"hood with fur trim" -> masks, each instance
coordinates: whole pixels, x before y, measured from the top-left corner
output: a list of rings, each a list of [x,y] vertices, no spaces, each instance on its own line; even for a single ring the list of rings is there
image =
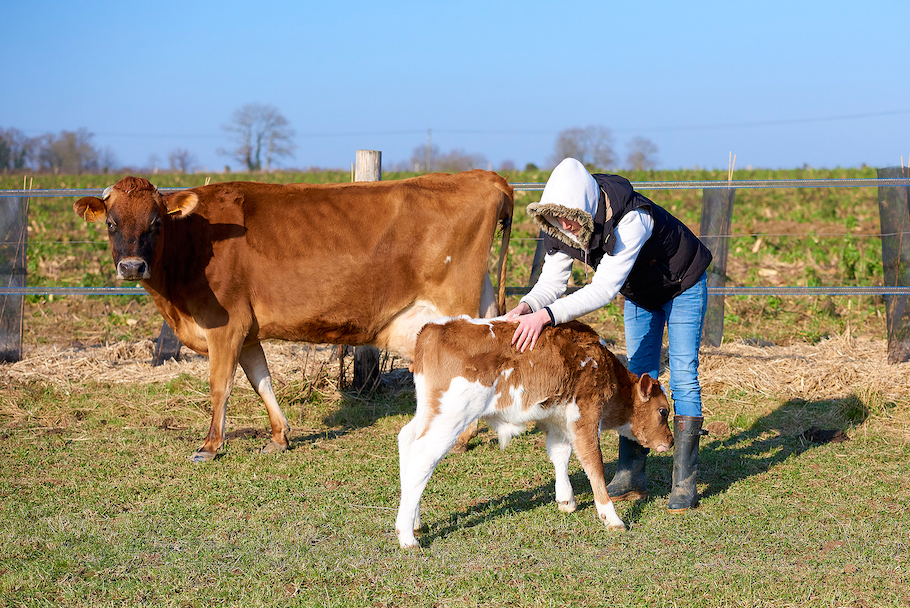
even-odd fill
[[[597,183],[581,162],[573,158],[566,158],[557,165],[547,182],[539,202],[529,204],[527,208],[528,213],[541,227],[547,233],[570,246],[587,251],[594,229],[594,219],[600,196],[600,189]],[[577,236],[561,228],[559,218],[574,220],[581,224],[581,229]]]

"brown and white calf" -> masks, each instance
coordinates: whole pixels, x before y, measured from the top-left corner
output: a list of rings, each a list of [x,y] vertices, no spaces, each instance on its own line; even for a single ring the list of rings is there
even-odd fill
[[[398,434],[401,486],[401,501],[396,522],[396,531],[401,547],[418,546],[413,530],[420,528],[418,504],[432,472],[464,429],[481,417],[496,431],[502,450],[533,421],[546,432],[546,450],[555,467],[556,500],[561,511],[572,512],[577,507],[568,474],[568,464],[573,448],[592,486],[598,517],[612,530],[625,530],[625,524],[617,515],[606,487],[599,437],[601,429],[614,429],[624,436],[662,453],[670,449],[674,441],[668,425],[669,403],[658,382],[647,375],[632,375],[605,346],[595,331],[579,321],[544,329],[534,349],[519,353],[511,344],[515,323],[459,317],[426,324],[418,335],[414,365],[417,406],[415,417]]]

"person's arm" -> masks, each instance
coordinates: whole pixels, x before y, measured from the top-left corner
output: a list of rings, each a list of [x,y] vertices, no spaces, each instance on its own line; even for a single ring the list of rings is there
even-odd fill
[[[653,219],[647,211],[637,210],[629,213],[622,218],[615,231],[616,242],[613,255],[603,257],[598,265],[590,283],[577,291],[548,305],[556,324],[564,323],[594,311],[608,304],[617,294],[626,280],[644,244],[652,234],[653,226]]]
[[[574,258],[563,252],[557,251],[552,254],[548,253],[545,257],[539,278],[529,293],[519,300],[529,306],[529,312],[536,312],[554,302],[565,293],[571,274]]]

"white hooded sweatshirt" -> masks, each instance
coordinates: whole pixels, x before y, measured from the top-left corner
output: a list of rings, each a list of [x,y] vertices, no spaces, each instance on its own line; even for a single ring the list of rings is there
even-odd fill
[[[573,258],[561,251],[546,255],[540,277],[530,292],[521,299],[535,312],[548,306],[556,324],[561,324],[594,311],[608,304],[617,294],[627,278],[643,245],[652,234],[653,218],[646,210],[638,209],[629,212],[622,218],[614,232],[616,239],[613,255],[603,256],[589,284],[564,298],[559,298],[565,293],[571,273]],[[529,204],[528,211],[547,232],[566,243],[587,252],[601,189],[581,162],[568,157],[554,169],[543,191],[540,202]],[[575,220],[583,226],[577,236],[560,228],[559,217]]]

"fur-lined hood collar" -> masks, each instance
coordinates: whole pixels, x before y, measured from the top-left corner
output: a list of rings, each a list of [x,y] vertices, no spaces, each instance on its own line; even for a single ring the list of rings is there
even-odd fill
[[[600,196],[600,189],[597,183],[581,162],[572,158],[567,158],[557,165],[546,184],[539,203],[530,203],[527,208],[528,213],[548,234],[572,247],[587,251],[594,229],[594,219]],[[558,221],[559,217],[576,221],[582,226],[578,236],[563,230]]]

